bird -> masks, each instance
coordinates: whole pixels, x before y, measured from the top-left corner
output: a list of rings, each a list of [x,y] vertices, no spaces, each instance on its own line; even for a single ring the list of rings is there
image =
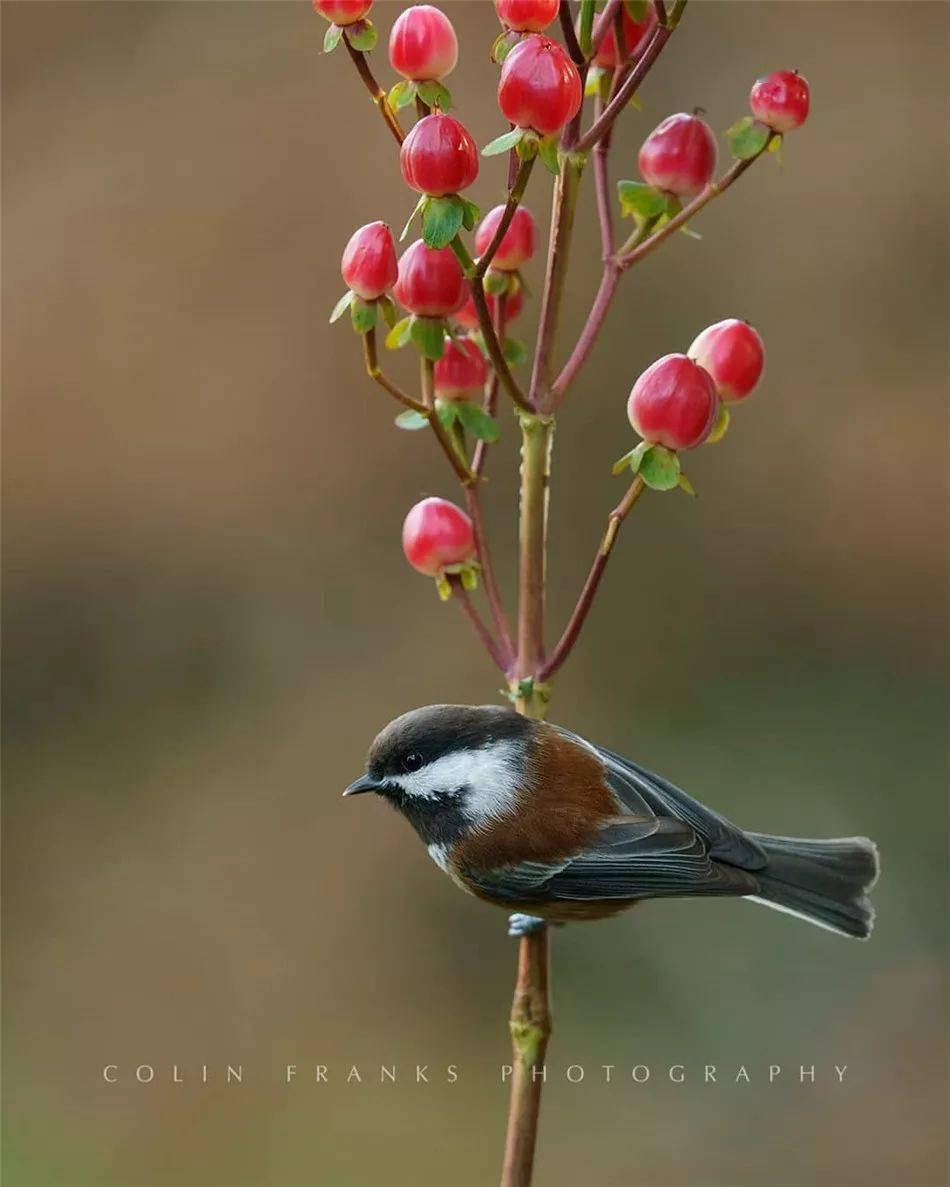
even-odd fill
[[[563,727],[525,717],[501,705],[444,705],[427,706],[400,715],[383,728],[371,745],[364,773],[344,790],[345,797],[374,792],[401,813],[415,829],[434,861],[463,891],[510,912],[509,934],[527,936],[547,925],[607,918],[650,898],[729,896],[746,898],[843,935],[865,939],[871,934],[875,914],[867,895],[879,873],[878,847],[864,836],[813,841],[744,831],[658,774]]]

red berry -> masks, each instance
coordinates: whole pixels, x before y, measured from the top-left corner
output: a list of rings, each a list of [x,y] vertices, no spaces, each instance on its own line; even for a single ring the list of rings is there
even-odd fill
[[[764,365],[764,347],[761,337],[751,325],[738,319],[727,319],[708,327],[700,333],[689,348],[688,356],[712,376],[720,399],[725,403],[733,403],[745,399],[753,391],[761,376]]]
[[[343,252],[341,267],[343,278],[348,287],[364,300],[375,300],[393,287],[397,277],[397,265],[394,242],[389,226],[377,220],[360,228],[352,235]]]
[[[464,401],[480,396],[487,380],[487,370],[483,354],[474,341],[467,339],[459,343],[448,341],[443,356],[435,363],[434,374],[435,393],[441,399],[451,401]]]
[[[668,117],[653,131],[640,148],[638,162],[642,176],[649,184],[678,197],[692,197],[698,194],[711,179],[717,160],[716,140],[709,126],[696,115],[681,113]]]
[[[517,44],[506,57],[502,66],[498,90],[498,101],[502,112],[511,123],[519,127],[533,129],[544,137],[557,132],[577,114],[582,100],[582,87],[577,69],[560,45],[540,35],[531,35]]]
[[[421,501],[411,508],[404,521],[402,532],[403,551],[411,566],[421,573],[431,576],[438,576],[446,565],[460,564],[473,559],[475,552],[472,524],[470,518],[454,504],[442,498],[430,497]]]
[[[450,248],[436,249],[430,248],[421,240],[416,240],[405,252],[399,261],[397,281],[394,290],[395,298],[411,313],[425,317],[445,317],[454,313],[463,303],[467,291],[467,286],[458,261]]]
[[[775,131],[783,134],[793,130],[804,123],[809,113],[810,99],[809,85],[804,77],[793,71],[778,71],[756,80],[750,92],[750,106],[754,117]]]
[[[624,6],[623,13],[624,40],[626,53],[625,60],[631,58],[639,52],[647,36],[652,33],[656,23],[655,15],[652,10],[645,20],[641,22],[634,21]],[[612,23],[598,49],[593,61],[597,67],[613,69],[620,64],[614,25]]]
[[[702,443],[711,431],[718,413],[718,401],[714,382],[709,374],[685,355],[672,353],[660,359],[643,372],[634,385],[628,400],[627,410],[630,423],[645,440],[676,450],[692,449]]]
[[[435,112],[418,121],[406,137],[401,148],[400,161],[402,175],[407,185],[419,192],[436,197],[458,193],[474,182],[478,172],[478,152],[476,144],[462,124],[450,116]]]
[[[492,268],[501,271],[516,271],[531,259],[535,250],[535,223],[529,211],[524,207],[518,207],[492,260]],[[498,227],[505,210],[505,205],[498,205],[485,215],[476,232],[475,245],[477,254],[482,255],[486,252]]]
[[[460,326],[470,329],[477,329],[479,324],[472,296],[469,294],[464,304],[453,316]],[[519,287],[515,292],[508,295],[506,309],[506,321],[510,321],[519,315],[522,310],[524,302],[523,290]],[[493,323],[496,317],[498,297],[486,292],[486,299]]]
[[[405,10],[397,19],[392,28],[389,43],[390,62],[396,72],[413,81],[441,80],[453,70],[457,62],[458,44],[454,28],[448,17],[438,9],[429,5],[418,5]]]
[[[313,0],[313,9],[332,23],[344,27],[362,20],[370,10],[373,0]]]
[[[538,33],[548,27],[557,17],[559,8],[559,0],[494,0],[495,9],[500,20],[507,28],[517,31]]]

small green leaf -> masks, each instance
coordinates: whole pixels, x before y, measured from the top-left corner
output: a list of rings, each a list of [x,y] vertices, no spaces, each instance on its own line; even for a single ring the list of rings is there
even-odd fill
[[[335,24],[331,23],[327,29],[324,38],[323,49],[324,53],[331,53],[339,43],[343,33],[343,28]]]
[[[728,407],[724,404],[720,404],[716,420],[712,429],[706,439],[706,444],[713,444],[722,440],[729,428],[730,424],[730,413]]]
[[[642,441],[617,461],[612,468],[612,474],[617,475],[629,468],[633,476],[637,474],[641,466],[643,458],[650,449],[652,445],[646,441]]]
[[[478,585],[478,577],[476,565],[466,565],[460,571],[459,575],[463,589],[468,592],[474,591]]]
[[[390,329],[394,327],[396,323],[396,308],[392,299],[385,295],[378,299],[378,306],[387,325]]]
[[[451,599],[452,593],[452,588],[449,580],[443,572],[436,579],[436,587],[440,601],[445,602]]]
[[[639,221],[648,221],[661,215],[667,210],[668,198],[662,191],[641,181],[622,180],[617,183],[617,191],[623,217],[632,217]]]
[[[503,347],[503,352],[506,362],[511,366],[518,366],[523,364],[527,360],[528,354],[527,349],[523,341],[517,338],[509,337],[505,339]]]
[[[443,319],[413,316],[410,323],[410,329],[411,339],[425,358],[436,361],[441,358],[444,352],[444,343],[445,333]]]
[[[638,95],[634,94],[628,102],[628,106],[639,113],[644,110],[644,104]]]
[[[394,423],[399,429],[410,431],[416,431],[426,428],[429,422],[427,417],[412,409],[407,409],[396,416]]]
[[[477,404],[465,402],[460,402],[455,405],[458,418],[464,429],[480,440],[490,443],[497,441],[500,434],[499,428],[495,420]]]
[[[329,319],[330,325],[339,320],[342,315],[355,299],[355,295],[350,289],[338,300],[331,313]]]
[[[403,79],[393,85],[387,96],[387,102],[391,110],[397,112],[414,101],[416,90],[416,84],[407,80]]]
[[[589,69],[585,84],[585,97],[604,97],[603,89],[606,81],[609,84],[607,71],[600,67],[593,66]]]
[[[406,237],[416,216],[422,211],[423,215],[430,200],[428,196],[423,194],[418,201],[401,232],[398,240],[402,242]]]
[[[377,31],[370,20],[365,19],[346,27],[345,33],[348,41],[352,48],[361,52],[369,52],[374,48],[377,42]]]
[[[693,497],[697,497],[696,491],[686,476],[681,473],[678,479],[677,485],[688,494]]]
[[[560,171],[560,164],[558,152],[558,139],[556,135],[541,138],[539,146],[539,156],[548,171],[557,176]]]
[[[396,322],[385,338],[385,345],[387,349],[394,350],[399,349],[404,346],[410,341],[411,335],[411,317],[407,316]]]
[[[508,273],[495,269],[489,268],[483,280],[484,287],[486,292],[491,295],[500,295],[507,292],[509,287],[509,277]]]
[[[680,475],[680,464],[677,454],[663,446],[654,444],[643,455],[639,469],[639,475],[650,489],[663,491],[677,487]]]
[[[702,235],[691,228],[688,224],[684,224],[680,229],[681,233],[694,240],[702,240]]]
[[[431,108],[437,108],[444,112],[452,107],[452,98],[448,89],[440,82],[433,80],[428,80],[418,84],[418,96]]]
[[[467,231],[471,231],[478,220],[480,216],[480,208],[474,203],[465,199],[460,199],[463,207],[463,225]]]
[[[650,7],[649,0],[624,0],[624,6],[628,14],[633,21],[637,23],[641,23],[645,21]]]
[[[439,400],[436,400],[436,411],[442,425],[447,429],[451,428],[458,417],[457,406],[451,401]]]
[[[741,160],[746,160],[756,157],[764,150],[772,135],[771,130],[764,124],[757,121],[750,116],[746,116],[735,123],[727,132],[733,156]]]
[[[520,34],[506,28],[496,38],[491,47],[490,56],[491,60],[497,64],[501,64],[520,39]]]
[[[527,130],[522,128],[515,128],[488,143],[481,151],[483,156],[492,156],[504,153],[517,146],[525,136]]]
[[[540,137],[532,129],[526,129],[516,148],[519,159],[526,161],[534,159],[538,154],[540,146]]]
[[[423,240],[430,248],[439,249],[447,247],[457,235],[463,224],[464,208],[462,201],[453,194],[442,197],[429,199],[423,212],[422,226]]]
[[[375,301],[369,302],[356,298],[350,304],[351,321],[355,331],[362,334],[367,333],[375,327],[377,321],[378,309]]]

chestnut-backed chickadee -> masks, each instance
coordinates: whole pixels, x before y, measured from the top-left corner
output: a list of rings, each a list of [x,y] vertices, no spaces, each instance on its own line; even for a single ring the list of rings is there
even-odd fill
[[[866,894],[879,872],[876,847],[867,837],[806,840],[744,832],[658,775],[563,728],[526,718],[502,707],[439,705],[408,712],[387,725],[372,743],[366,773],[348,787],[345,796],[375,791],[401,811],[415,828],[435,862],[466,891],[515,913],[514,934],[522,934],[542,920],[559,922],[606,917],[651,897],[726,895],[746,897],[842,934],[865,938],[870,934],[874,913]]]

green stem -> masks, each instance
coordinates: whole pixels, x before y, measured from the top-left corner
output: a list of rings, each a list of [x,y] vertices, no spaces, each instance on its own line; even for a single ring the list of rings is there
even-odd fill
[[[544,624],[547,532],[549,497],[549,482],[554,429],[553,420],[523,413],[520,417],[522,434],[519,542],[519,613],[517,638],[516,691],[519,711],[531,716],[543,716],[546,692],[533,682],[544,657]]]

